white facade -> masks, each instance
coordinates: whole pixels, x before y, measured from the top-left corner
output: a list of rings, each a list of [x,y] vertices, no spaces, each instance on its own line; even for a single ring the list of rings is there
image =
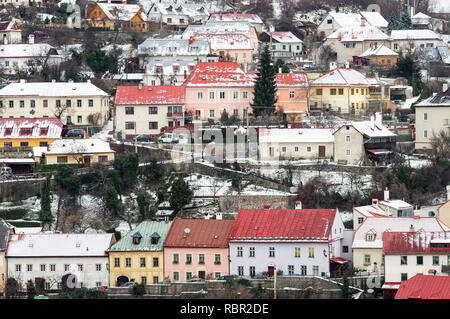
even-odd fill
[[[440,37],[436,33],[431,30],[425,29],[416,29],[412,30],[392,30],[391,36],[392,40],[392,44],[391,49],[399,53],[401,52],[405,54],[409,52],[414,52],[415,48],[435,48],[443,43]]]

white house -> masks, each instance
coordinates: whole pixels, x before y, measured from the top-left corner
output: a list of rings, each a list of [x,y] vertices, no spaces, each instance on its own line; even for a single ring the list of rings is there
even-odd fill
[[[303,41],[290,32],[280,32],[282,31],[274,32],[269,32],[265,31],[267,32],[263,32],[259,35],[259,39],[261,42],[260,51],[264,45],[271,45],[271,51],[274,58],[290,58],[294,56],[301,55],[303,48]]]
[[[143,83],[145,86],[166,85],[182,85],[186,79],[187,79],[197,63],[195,61],[173,60],[175,61],[169,60],[171,61],[155,61],[147,63],[145,67],[145,71],[143,75]]]
[[[212,13],[210,16],[208,21],[229,21],[227,22],[236,21],[250,22],[255,28],[258,33],[262,32],[263,31],[264,23],[260,17],[256,14],[233,13]]]
[[[36,233],[32,234],[19,234],[11,235],[8,247],[7,257],[8,277],[16,279],[23,289],[29,279],[34,282],[35,278],[45,278],[45,289],[61,289],[62,277],[67,274],[73,274],[76,278],[76,286],[90,288],[108,285],[108,257],[105,251],[115,242],[114,234],[72,234],[50,233]]]
[[[4,21],[0,22],[0,41],[2,41],[2,44],[8,44],[21,43],[22,41],[22,31],[16,21],[12,20],[8,21]]]
[[[269,276],[280,270],[285,274],[298,274],[304,276],[318,276],[327,277],[333,272],[340,269],[340,265],[351,262],[341,257],[341,255],[345,228],[337,209],[278,209],[248,210],[240,209],[230,236],[229,248],[230,256],[230,274],[248,277],[253,277],[258,274],[267,272]]]
[[[153,3],[150,8],[148,12],[148,17],[150,21],[168,24],[166,25],[181,27],[185,27],[190,24],[197,23],[204,24],[209,17],[209,12],[204,4],[188,3],[180,3],[176,1],[175,2],[171,2]]]
[[[440,36],[433,31],[428,29],[408,29],[406,30],[392,30],[391,34],[392,44],[391,48],[395,51],[399,53],[401,52],[405,54],[409,52],[413,53],[415,50],[415,48],[435,48],[438,46],[443,44]]]

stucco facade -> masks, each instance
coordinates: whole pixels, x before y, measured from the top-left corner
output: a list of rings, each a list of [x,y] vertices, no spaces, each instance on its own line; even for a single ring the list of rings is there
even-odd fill
[[[439,207],[438,212],[439,210],[439,220],[440,220],[448,227],[450,227],[450,199],[443,204],[443,205]]]
[[[363,141],[363,135],[359,132],[351,125],[347,125],[342,127],[334,133],[334,159],[336,162],[341,161],[345,161],[349,164],[359,164],[364,163],[365,157],[365,151]]]
[[[382,248],[353,248],[353,267],[362,270],[372,269],[375,262],[379,271],[384,272],[384,256]]]
[[[433,139],[433,134],[437,135],[441,130],[446,130],[448,133],[450,130],[450,105],[436,106],[429,106],[423,105],[427,102],[425,100],[424,104],[420,103],[416,105],[415,110],[416,127],[416,131],[415,138],[416,136],[415,147],[416,150],[431,150],[432,147],[431,142],[432,137]]]

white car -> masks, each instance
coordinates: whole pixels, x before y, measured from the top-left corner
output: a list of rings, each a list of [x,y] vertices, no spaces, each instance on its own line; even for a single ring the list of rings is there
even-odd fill
[[[0,167],[0,176],[8,176],[8,177],[12,175],[12,169],[9,167]]]

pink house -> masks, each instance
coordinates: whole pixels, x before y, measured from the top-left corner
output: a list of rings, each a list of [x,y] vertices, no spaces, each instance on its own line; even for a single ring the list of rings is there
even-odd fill
[[[175,219],[172,223],[171,227],[164,241],[164,276],[166,280],[177,281],[186,281],[194,278],[207,279],[215,279],[221,276],[229,274],[229,247],[228,249],[229,237],[235,220],[216,220],[194,219]]]
[[[186,88],[185,99],[185,105],[187,112],[191,111],[194,119],[203,120],[210,119],[219,119],[223,111],[226,110],[229,116],[234,115],[243,119],[247,116],[247,112],[251,112],[250,104],[253,100],[253,88],[254,82],[253,78],[249,75],[235,62],[198,62],[191,74],[184,84]]]

